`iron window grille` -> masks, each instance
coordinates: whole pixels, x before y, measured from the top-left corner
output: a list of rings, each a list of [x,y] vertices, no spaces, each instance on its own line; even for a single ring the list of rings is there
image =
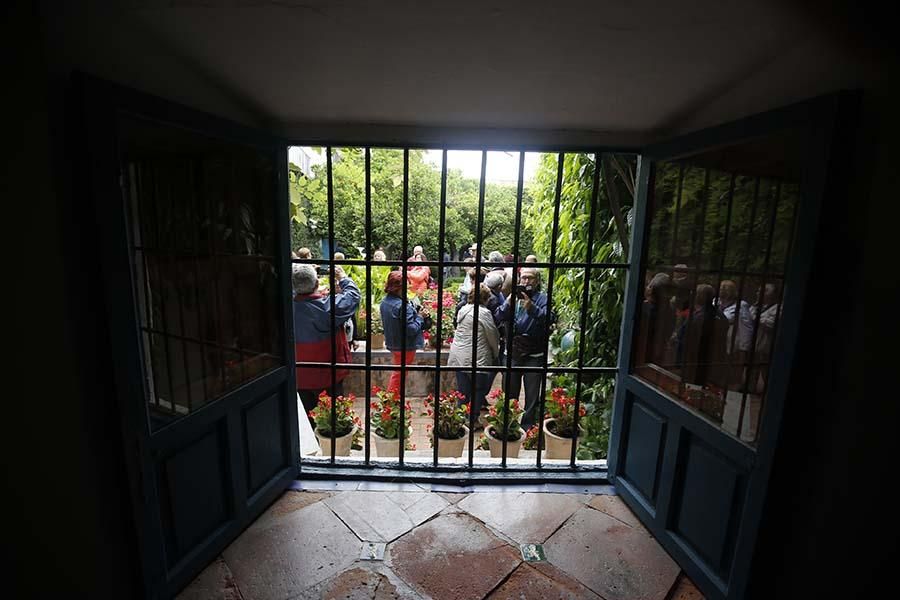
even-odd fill
[[[406,460],[406,373],[420,371],[435,373],[433,397],[438,401],[441,391],[441,372],[462,370],[441,364],[441,343],[436,344],[434,364],[407,364],[406,336],[401,336],[400,364],[372,364],[372,306],[366,312],[365,363],[336,363],[335,266],[363,265],[366,273],[366,290],[360,290],[363,298],[372,299],[372,265],[400,267],[402,279],[401,315],[407,315],[409,260],[373,260],[371,163],[372,151],[393,148],[385,145],[351,146],[364,151],[365,181],[365,259],[334,259],[335,239],[335,201],[332,157],[337,146],[298,143],[291,146],[311,145],[325,148],[329,258],[293,258],[291,263],[327,266],[329,275],[331,362],[295,361],[296,368],[329,368],[332,393],[336,387],[338,369],[365,371],[365,420],[362,467],[384,467],[415,470],[426,468],[439,471],[475,470],[474,452],[476,410],[469,413],[467,464],[441,464],[438,454],[440,439],[437,435],[438,411],[434,410],[432,464]],[[552,310],[555,274],[559,269],[584,269],[579,323],[580,331],[585,332],[592,271],[607,269],[629,272],[629,262],[593,262],[602,159],[606,151],[592,151],[594,163],[587,244],[584,261],[558,261],[556,240],[560,234],[560,212],[565,154],[585,152],[576,149],[569,151],[554,150],[557,161],[550,254],[547,262],[526,263],[522,259],[520,244],[521,240],[525,151],[519,151],[514,238],[511,263],[505,263],[516,279],[522,266],[547,270],[547,315]],[[540,367],[514,366],[512,362],[512,334],[505,335],[505,363],[491,370],[501,371],[504,390],[508,389],[512,373],[541,373],[541,383],[537,418],[538,438],[535,463],[520,470],[554,468],[569,470],[605,470],[605,466],[579,466],[575,457],[581,437],[573,437],[568,465],[544,464],[540,450],[546,449],[543,420],[548,377],[552,374],[575,374],[574,431],[579,431],[581,399],[585,376],[610,376],[619,373],[616,366],[585,366],[585,335],[578,335],[578,358],[575,366],[549,366],[550,333],[549,324]],[[371,455],[371,375],[373,371],[395,371],[400,370],[399,444],[397,462],[373,461]],[[444,260],[447,196],[448,149],[444,146],[441,151],[440,196],[439,259],[416,262],[414,266],[436,267],[437,271],[437,316],[442,315],[445,286],[444,267],[474,267],[476,273],[489,264],[482,254],[488,148],[481,147],[481,169],[478,188],[477,245],[474,262]],[[403,146],[402,219],[401,247],[404,258],[409,247],[409,153],[412,146]],[[358,458],[339,460],[333,443],[328,457],[301,457],[301,465],[340,467],[361,465]],[[477,465],[485,470],[519,470],[508,464],[507,442],[504,438],[499,464]],[[471,399],[476,395],[476,373],[485,367],[477,367],[477,343],[473,343],[471,373]],[[473,340],[477,340],[479,293],[474,293]],[[330,431],[335,432],[337,418],[336,402],[331,402]],[[509,399],[504,393],[504,431],[508,429]],[[508,310],[507,332],[514,331],[515,310]],[[436,318],[438,340],[442,340],[441,319]],[[610,154],[635,156],[627,152],[609,151]]]

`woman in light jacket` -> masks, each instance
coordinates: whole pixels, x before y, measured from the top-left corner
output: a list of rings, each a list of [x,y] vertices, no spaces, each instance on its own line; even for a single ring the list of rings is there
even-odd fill
[[[491,290],[481,282],[479,304],[477,311],[478,324],[477,329],[477,339],[473,339],[473,327],[476,313],[474,304],[475,296],[472,292],[468,294],[468,302],[459,309],[456,320],[456,327],[447,363],[447,367],[468,367],[456,371],[458,391],[465,396],[465,403],[472,402],[470,409],[477,414],[491,386],[492,380],[492,369],[478,370],[475,382],[475,397],[471,398],[472,390],[472,348],[475,343],[477,350],[476,367],[495,367],[499,346],[499,334],[492,314],[487,305],[491,295]]]

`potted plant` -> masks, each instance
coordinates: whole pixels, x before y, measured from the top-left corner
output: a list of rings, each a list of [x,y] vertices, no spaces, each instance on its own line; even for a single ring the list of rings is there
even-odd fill
[[[518,399],[513,399],[507,404],[504,393],[499,388],[491,391],[487,396],[489,407],[485,432],[490,447],[491,457],[502,457],[503,440],[507,442],[507,457],[517,458],[522,444],[525,439],[525,433],[520,424],[520,419],[523,411],[520,407]],[[504,430],[504,422],[508,424]]]
[[[441,393],[440,398],[434,410],[438,410],[437,429],[433,431],[431,423],[425,428],[429,431],[433,447],[435,433],[439,439],[438,457],[461,457],[469,429],[466,424],[469,420],[470,408],[468,403],[462,404],[466,397],[459,392],[455,391]],[[434,414],[432,407],[434,400],[433,394],[429,394],[424,403],[426,410],[425,414],[433,418]]]
[[[333,443],[335,456],[349,456],[353,435],[360,425],[360,421],[353,411],[354,395],[339,396],[334,400],[335,408],[335,424],[334,431],[331,430],[332,404],[332,399],[324,389],[319,396],[317,406],[309,412],[309,416],[314,419],[315,427],[315,434],[321,447],[323,456],[330,456]]]
[[[440,315],[442,345],[446,347],[451,344],[455,328],[455,315],[456,301],[451,293],[445,290],[442,295],[442,299]],[[430,348],[436,348],[438,345],[437,332],[437,316],[438,312],[437,291],[435,288],[430,288],[422,293],[422,303],[432,316],[435,325],[429,333],[426,340]]]
[[[570,457],[573,438],[577,438],[584,431],[579,425],[579,433],[575,431],[574,415],[575,411],[575,398],[567,394],[565,388],[557,387],[552,389],[547,400],[547,409],[549,416],[544,422],[546,458],[551,459],[564,459]],[[584,406],[579,406],[579,417],[584,417],[586,413]]]
[[[373,350],[384,348],[385,342],[383,331],[383,325],[381,321],[379,306],[375,305],[374,309],[371,316],[371,346]]]
[[[537,425],[533,425],[526,433],[524,441],[521,447],[527,450],[535,450],[538,446],[539,428]]]
[[[395,391],[384,390],[376,386],[372,386],[372,393],[378,400],[371,403],[372,414],[371,420],[375,442],[377,457],[399,457],[400,407],[400,401],[399,394]],[[410,443],[411,427],[411,408],[408,401],[405,405],[404,419],[406,423],[405,450],[415,450],[415,445]]]

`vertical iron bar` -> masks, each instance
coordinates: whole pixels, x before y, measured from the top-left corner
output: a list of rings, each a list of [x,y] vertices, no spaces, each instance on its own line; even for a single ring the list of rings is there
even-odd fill
[[[154,168],[153,189],[154,208],[157,220],[156,237],[157,237],[156,244],[158,253],[156,270],[158,281],[160,285],[160,318],[163,332],[166,332],[165,337],[165,352],[168,384],[170,396],[170,412],[177,415],[173,379],[172,361],[170,349],[170,340],[169,336],[171,332],[168,327],[168,320],[166,315],[166,311],[168,291],[163,284],[159,268],[159,262],[164,253],[162,246],[160,228],[162,220],[160,214],[158,173]]]
[[[725,228],[721,250],[721,255],[718,267],[717,283],[715,289],[714,304],[718,310],[724,314],[721,308],[719,293],[725,270],[725,264],[728,248],[728,244],[730,235],[734,193],[736,178],[736,174],[732,173],[730,179],[728,197],[728,203],[725,221]],[[723,406],[727,398],[732,368],[732,357],[733,343],[732,346],[726,353],[725,359],[726,367],[725,384],[723,388]],[[732,342],[737,336],[739,332],[741,309],[741,299],[739,298],[736,306],[734,328],[732,334]]]
[[[437,401],[440,397],[441,385],[441,350],[443,341],[442,318],[443,311],[444,269],[445,225],[447,181],[447,150],[443,148],[442,157],[439,226],[439,257],[437,309],[437,326],[436,333],[438,342],[436,346],[434,395],[435,401],[433,405],[434,410],[433,441],[433,463],[436,468],[439,461],[437,430],[438,426],[438,418]]]
[[[768,230],[768,237],[763,269],[763,275],[760,285],[760,296],[757,301],[757,307],[751,339],[751,347],[741,403],[742,409],[739,419],[739,427],[743,426],[743,411],[746,406],[750,382],[754,372],[754,365],[756,354],[756,347],[758,336],[758,332],[765,292],[765,288],[768,276],[775,226],[777,219],[777,210],[780,202],[781,184],[779,180],[776,185]],[[741,429],[738,428],[738,439],[741,439]],[[779,298],[779,305],[783,302]]]
[[[337,435],[336,428],[336,382],[337,338],[335,307],[335,271],[334,254],[335,250],[334,221],[334,205],[332,159],[333,148],[329,145],[326,149],[327,192],[329,255],[328,259],[329,271],[329,305],[331,349],[330,380],[331,386],[330,393],[331,399],[331,451],[330,460],[331,464],[335,464],[336,440]]]
[[[220,370],[224,395],[226,386],[225,365],[224,361],[226,344],[223,333],[223,321],[221,313],[220,280],[220,258],[217,254],[214,239],[217,223],[212,199],[207,194],[205,203],[208,215],[209,228],[207,234],[207,244],[209,251],[209,258],[211,266],[211,275],[213,282],[213,306],[215,322],[215,334],[218,338],[216,346],[218,350],[220,359],[218,366]]]
[[[144,214],[147,209],[144,205],[143,198],[142,168],[138,164],[133,171],[138,181],[135,187],[137,191],[138,211],[140,216],[141,254],[143,266],[144,307],[146,316],[146,329],[153,328],[152,309],[152,297],[149,282],[150,272],[148,266],[147,254],[145,241],[150,237],[148,232],[144,230],[148,222],[154,217]],[[151,379],[153,380],[152,401],[159,408],[158,382],[156,380],[158,374],[151,350],[153,337],[149,332],[145,330],[148,342],[147,352],[151,363]],[[156,236],[158,241],[158,222]],[[150,217],[145,220],[145,216]]]
[[[549,269],[547,298],[545,344],[542,363],[542,376],[540,390],[538,419],[539,423],[538,440],[538,448],[536,464],[539,469],[542,465],[541,452],[544,445],[544,429],[543,422],[548,371],[550,317],[552,313],[552,297],[556,259],[557,241],[559,230],[559,216],[561,200],[561,193],[564,164],[564,153],[560,152],[558,158],[557,183],[556,181],[554,212],[551,242],[551,252],[549,261],[550,265]]]
[[[206,352],[204,339],[205,335],[204,328],[206,321],[203,317],[204,313],[199,291],[201,284],[199,268],[199,250],[200,246],[199,235],[199,229],[201,221],[197,209],[200,194],[197,189],[194,174],[194,165],[193,160],[189,165],[190,188],[193,193],[191,198],[192,220],[194,225],[191,229],[193,233],[193,262],[195,281],[195,300],[197,307],[198,331],[198,337],[200,341],[200,350],[201,374],[203,381],[204,404],[210,400],[207,385]]]
[[[583,291],[582,299],[579,338],[579,346],[577,363],[579,371],[576,375],[576,391],[574,409],[574,436],[572,442],[570,461],[570,466],[574,469],[576,462],[580,415],[580,400],[582,389],[583,376],[580,370],[584,368],[585,332],[587,325],[587,306],[589,298],[589,292],[591,269],[590,264],[593,258],[593,241],[595,233],[595,224],[597,208],[599,197],[600,176],[602,155],[596,152],[591,197],[591,204],[589,210],[588,238],[586,250],[586,266],[584,270]],[[604,180],[607,190],[607,194],[611,193],[608,188],[613,185],[612,181]]]
[[[682,161],[679,165],[679,173],[678,180],[673,232],[672,237],[672,248],[671,252],[672,264],[674,265],[679,263],[676,254],[678,251],[678,233],[680,217],[681,200],[682,196],[683,182],[685,170],[685,165]]]
[[[179,324],[182,337],[186,337],[184,310],[184,302],[181,281],[184,272],[181,266],[181,260],[178,245],[179,237],[176,233],[173,237],[174,244],[170,247],[170,255],[174,271],[176,275],[175,279],[178,284],[176,291],[179,316]],[[193,412],[193,408],[188,351],[188,342],[182,338],[182,344],[185,388],[189,414]],[[176,214],[176,203],[174,185],[171,176],[167,185],[170,207],[170,211],[173,216],[173,234],[178,228],[178,219],[174,218]],[[173,178],[176,170],[173,168]]]
[[[231,287],[234,311],[233,316],[233,324],[236,342],[235,346],[238,353],[240,369],[240,380],[242,384],[245,380],[245,374],[244,355],[241,337],[242,337],[241,318],[237,291],[239,287],[238,269],[233,269],[234,277]],[[233,265],[243,265],[243,261],[240,260],[241,252],[240,244],[241,220],[240,200],[235,193],[235,160],[234,157],[231,161],[230,178],[232,184],[230,192],[234,200],[234,206],[232,230],[234,251],[234,255],[231,261]]]
[[[366,258],[365,266],[366,276],[365,302],[366,310],[366,328],[365,375],[366,397],[364,410],[365,414],[365,464],[369,465],[370,461],[371,423],[371,346],[372,296],[371,275],[372,247],[371,232],[372,228],[371,207],[371,148],[366,146],[365,151],[365,236]]]
[[[270,332],[267,326],[268,322],[268,312],[265,289],[262,285],[258,285],[260,306],[260,323],[261,331],[258,340],[261,347],[258,350],[258,355],[266,353],[271,349],[272,343]],[[255,254],[258,256],[268,254],[263,251],[261,233],[260,234],[261,225],[264,221],[263,216],[264,211],[261,192],[254,195],[254,206],[255,214],[252,219],[255,244]],[[263,261],[257,258],[257,270]],[[274,249],[273,254],[277,256],[278,250]],[[277,160],[273,158],[273,163],[277,164]],[[266,280],[261,278],[259,281],[261,283]]]
[[[408,320],[407,314],[408,304],[408,292],[407,288],[408,276],[408,263],[407,259],[408,245],[408,225],[409,165],[409,148],[405,147],[403,151],[403,188],[402,211],[402,237],[401,260],[402,285],[401,318],[402,323],[401,330],[400,385],[400,408],[399,445],[398,452],[400,465],[404,465],[405,453],[406,429],[405,425],[406,383],[406,335]]]
[[[699,277],[699,262],[702,251],[702,245],[705,232],[705,221],[709,191],[709,169],[704,169],[704,182],[702,196],[701,221],[699,234],[697,243],[692,242],[690,251],[691,261],[696,267],[688,267],[694,269],[695,276],[688,294],[688,313],[687,318],[683,323],[683,336],[681,344],[680,372],[681,376],[681,390],[686,387],[685,375],[687,352],[687,333],[693,317],[693,309]],[[700,370],[699,352],[695,365]],[[703,338],[702,332],[698,342],[698,350]],[[679,205],[681,196],[679,193]]]
[[[475,271],[471,293],[474,297],[472,317],[472,376],[470,401],[468,462],[470,470],[473,466],[474,456],[474,427],[478,414],[474,407],[477,391],[477,381],[478,377],[477,364],[478,331],[480,296],[480,280],[483,245],[483,229],[486,177],[486,167],[487,151],[482,149],[478,212],[476,231],[477,244],[475,262]]]
[[[760,423],[763,415],[770,376],[772,362],[771,355],[774,349],[782,314],[785,292],[784,277],[783,275],[781,286],[781,295],[777,312],[776,320],[771,337],[769,351],[769,360],[766,366],[767,373],[760,399],[760,406],[758,414],[757,423]],[[785,256],[785,261],[789,260],[794,240],[794,233],[796,226],[796,222],[799,200],[795,199],[791,218],[790,237],[787,250]],[[757,442],[759,434],[759,429],[758,426],[752,441]],[[783,274],[786,273],[786,264],[783,267]]]
[[[505,384],[502,389],[508,391],[511,381],[512,374],[511,370],[512,338],[514,334],[515,304],[515,291],[518,283],[519,253],[524,175],[524,165],[525,153],[520,151],[517,187],[515,222],[514,232],[512,284],[510,293],[513,298],[505,299],[511,303],[507,320],[506,351],[506,369],[504,373]],[[504,469],[507,465],[507,447],[506,436],[508,436],[509,420],[509,407],[510,399],[505,391],[504,396],[504,423],[501,465]]]
[[[744,251],[742,269],[742,276],[738,295],[740,300],[743,300],[744,288],[749,267],[750,252],[753,233],[755,228],[755,222],[759,204],[760,177],[756,177],[754,181],[754,195],[746,241],[744,247]],[[742,363],[742,369],[744,372],[741,385],[742,397],[740,408],[736,436],[740,439],[743,420],[743,415],[745,408],[746,395],[744,393],[746,385],[748,364],[745,356],[745,362]],[[753,352],[752,344],[748,352]],[[733,338],[732,343],[732,352],[735,340]]]

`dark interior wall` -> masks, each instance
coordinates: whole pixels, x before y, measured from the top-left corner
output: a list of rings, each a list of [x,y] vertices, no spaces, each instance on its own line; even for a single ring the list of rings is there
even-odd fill
[[[22,1],[4,6],[4,42],[10,46],[3,59],[9,62],[8,99],[15,104],[4,112],[15,134],[5,166],[3,198],[18,211],[10,221],[15,250],[6,263],[13,267],[14,310],[10,313],[16,346],[11,372],[24,384],[4,429],[4,498],[17,542],[11,552],[14,582],[28,595],[127,598],[141,595],[138,556],[111,373],[112,369],[96,244],[96,232],[90,201],[75,193],[83,183],[82,146],[68,116],[72,70],[79,69],[244,123],[258,124],[256,114],[160,46],[151,56],[130,50],[143,32],[126,27],[97,29],[89,23],[69,20],[62,5],[51,12]]]
[[[4,492],[17,542],[11,570],[34,592],[123,598],[137,595],[138,568],[118,426],[115,414],[100,276],[95,264],[91,215],[72,193],[81,179],[73,167],[79,144],[65,128],[65,90],[72,68],[81,67],[123,83],[251,124],[257,119],[253,111],[162,50],[155,56],[101,56],[90,43],[91,36],[119,36],[127,50],[127,37],[141,32],[78,30],[77,40],[62,26],[66,19],[41,21],[31,7],[13,7],[4,41],[16,49],[4,54],[17,85],[7,117],[21,134],[5,163],[4,198],[15,199],[15,223],[28,223],[12,232],[16,252],[6,263],[12,267],[13,339],[20,341],[9,369],[26,384],[11,397],[4,441]],[[888,208],[896,199],[900,95],[887,78],[865,82],[860,126],[851,136],[856,163],[845,170],[847,190],[829,197],[832,218],[823,224],[823,232],[841,242],[821,245],[809,298],[804,334],[783,432],[783,445],[774,465],[771,493],[755,562],[754,597],[866,597],[894,541],[883,516],[893,511],[887,490],[894,454],[888,446],[896,423],[896,393],[889,382],[863,395],[863,369],[878,368],[875,340],[896,297],[895,266],[886,262],[898,254]],[[755,83],[775,101],[802,99],[802,83],[791,84],[787,75],[762,76]],[[723,102],[688,125],[689,129],[742,115],[739,105]],[[881,300],[880,319],[863,327],[863,299]],[[799,97],[782,94],[788,84]]]
[[[755,558],[750,598],[844,597],[878,597],[892,553],[896,552],[896,534],[890,529],[892,506],[882,500],[892,497],[891,458],[897,420],[896,392],[884,374],[891,372],[889,345],[879,343],[885,314],[877,308],[865,318],[865,303],[897,296],[892,260],[898,255],[886,242],[891,239],[889,199],[896,198],[898,153],[896,143],[900,130],[896,109],[900,95],[892,85],[876,83],[865,88],[856,118],[851,113],[846,128],[837,132],[818,244],[807,297],[799,345]]]
[[[889,21],[882,9],[853,4],[798,2],[796,7],[821,25],[824,42],[800,44],[787,50],[766,68],[738,83],[681,123],[677,132],[693,130],[757,112],[761,106],[775,107],[807,98],[812,81],[831,81],[832,89],[859,89],[863,95],[855,117],[850,114],[847,129],[838,133],[814,266],[809,286],[798,352],[753,567],[751,598],[877,597],[876,588],[889,573],[890,559],[896,552],[897,534],[892,527],[892,459],[896,454],[897,395],[891,376],[897,342],[888,338],[895,301],[897,297],[895,204],[898,190],[900,85],[896,82],[900,67],[896,45],[889,44]]]

